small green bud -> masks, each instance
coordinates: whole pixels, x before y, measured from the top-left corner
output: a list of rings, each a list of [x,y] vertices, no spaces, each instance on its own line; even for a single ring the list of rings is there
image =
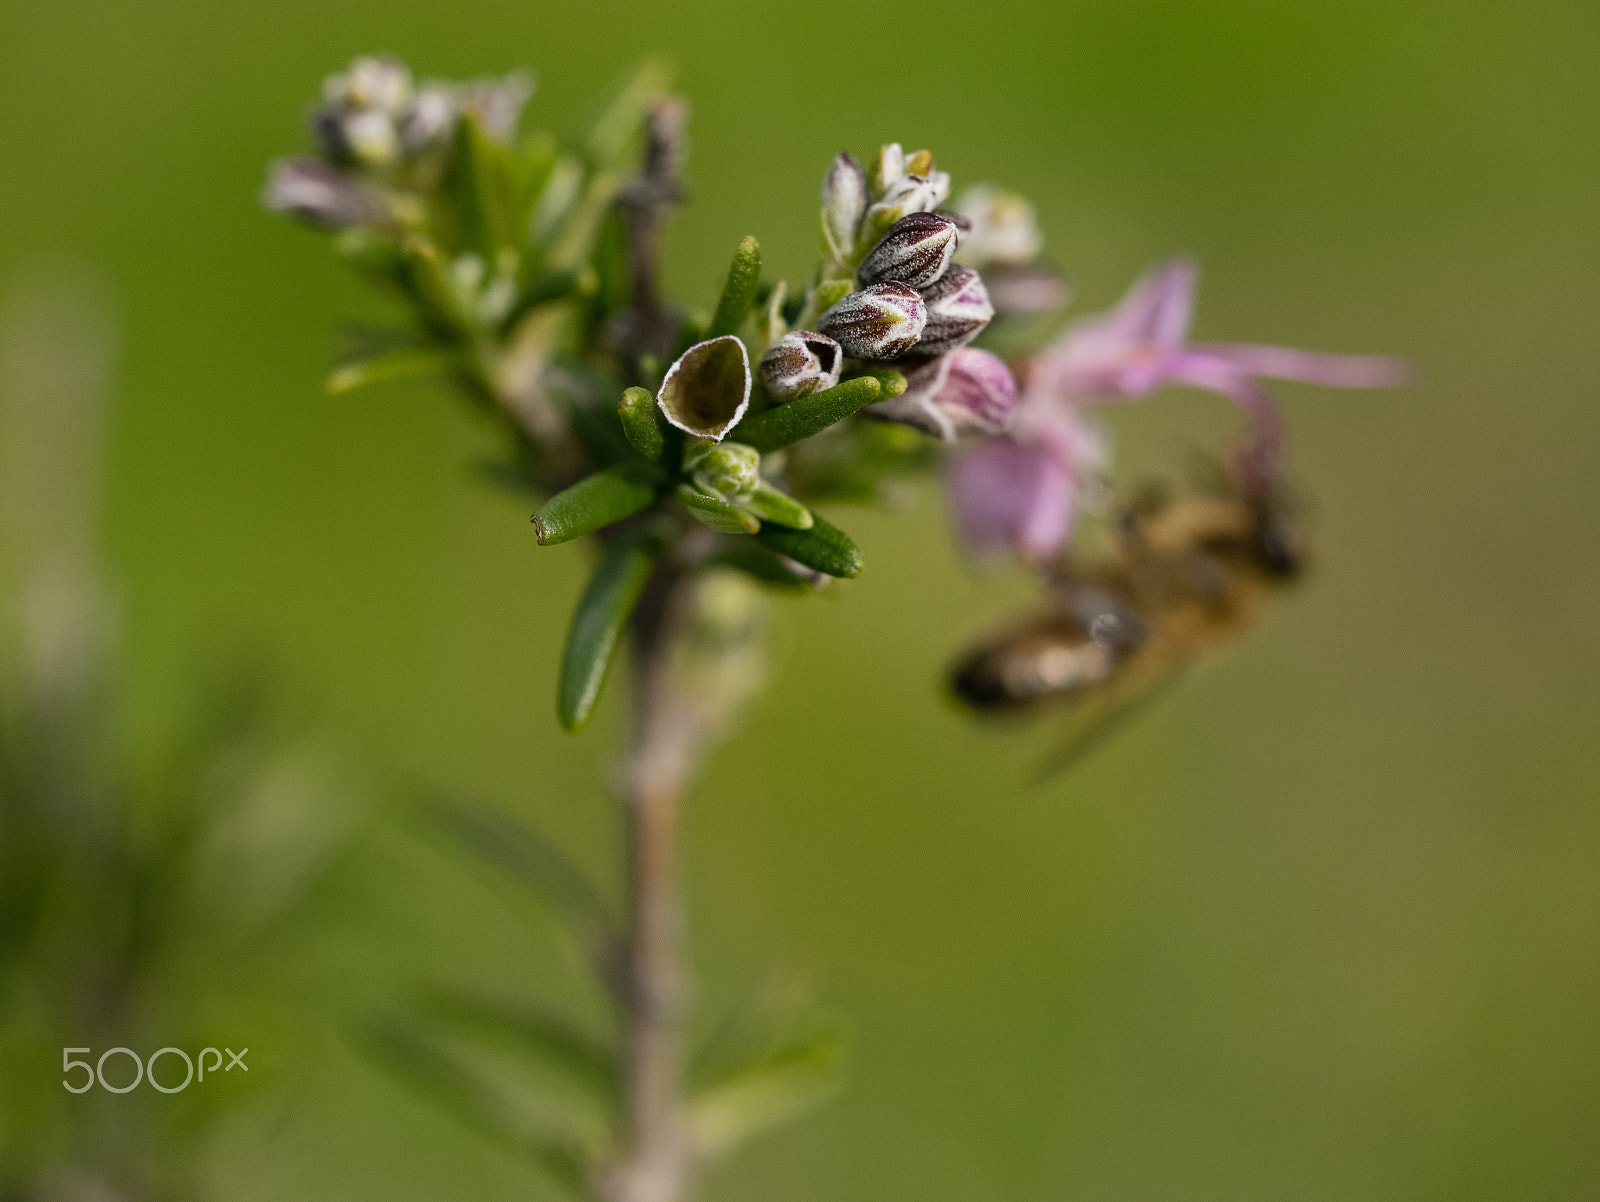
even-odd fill
[[[749,496],[760,482],[760,454],[752,447],[738,443],[713,443],[700,441],[686,448],[681,467],[701,492],[735,502],[741,502]]]
[[[653,462],[659,461],[664,453],[665,445],[658,410],[651,394],[645,388],[633,387],[624,391],[618,405],[618,412],[627,441],[642,457]]]
[[[685,483],[678,486],[676,494],[692,517],[708,527],[721,533],[738,534],[755,534],[761,527],[760,520],[740,506],[734,505],[719,497],[700,492],[691,484]]]
[[[743,505],[763,521],[798,530],[809,530],[814,524],[813,516],[807,508],[798,501],[763,481],[758,481],[757,485]]]

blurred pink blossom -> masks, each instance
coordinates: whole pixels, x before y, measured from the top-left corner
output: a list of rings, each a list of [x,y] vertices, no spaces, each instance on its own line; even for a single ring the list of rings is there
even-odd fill
[[[956,518],[968,542],[977,550],[1009,549],[1035,561],[1057,553],[1070,535],[1078,491],[1104,464],[1104,441],[1082,422],[1085,405],[1140,400],[1164,384],[1181,384],[1216,392],[1234,401],[1248,416],[1252,434],[1237,463],[1241,488],[1263,493],[1274,485],[1281,468],[1283,429],[1276,407],[1256,378],[1261,376],[1349,388],[1394,387],[1410,376],[1405,361],[1388,357],[1330,355],[1270,346],[1188,342],[1198,272],[1192,262],[1180,257],[1144,274],[1112,310],[1078,321],[1034,358],[1008,433],[966,452],[954,464],[950,480]]]

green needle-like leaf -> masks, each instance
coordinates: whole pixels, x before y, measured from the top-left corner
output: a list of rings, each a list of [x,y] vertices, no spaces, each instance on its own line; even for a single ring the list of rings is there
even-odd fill
[[[776,554],[752,539],[739,539],[730,542],[716,554],[710,562],[739,571],[766,585],[787,591],[799,591],[815,588],[814,581],[798,573]]]
[[[618,412],[628,443],[644,458],[652,462],[659,462],[664,455],[665,442],[658,409],[654,396],[647,389],[632,386],[623,393],[618,405]]]
[[[370,384],[392,380],[449,374],[455,365],[453,357],[446,352],[429,348],[403,347],[342,365],[331,373],[324,382],[325,391],[334,394],[344,393]]]
[[[533,516],[538,541],[545,546],[569,541],[639,512],[655,501],[657,488],[639,472],[622,466],[596,472],[547,500]]]
[[[575,611],[563,653],[558,686],[558,717],[564,728],[578,732],[587,724],[603,687],[605,677],[627,621],[651,573],[661,544],[654,532],[640,532],[620,540],[607,549],[589,581]]]
[[[688,483],[678,485],[676,494],[694,518],[710,528],[725,533],[755,534],[760,527],[760,521],[744,510],[729,503],[720,498],[701,493]]]
[[[850,537],[827,522],[813,511],[813,526],[808,530],[794,530],[775,524],[763,524],[756,536],[761,544],[806,566],[834,577],[854,578],[863,568],[862,556],[859,548]]]
[[[609,906],[587,876],[570,858],[539,832],[491,808],[442,797],[431,799],[427,808],[434,823],[451,838],[532,891],[555,915],[586,953],[602,980],[614,977],[620,945],[619,925]]]
[[[759,283],[761,267],[761,253],[757,239],[747,235],[740,243],[733,258],[723,290],[706,336],[712,338],[737,333],[755,299]]]
[[[454,147],[455,152],[451,164],[451,179],[462,240],[491,263],[498,248],[511,244],[513,191],[506,148],[489,139],[476,115],[468,111],[461,116]]]
[[[868,375],[845,381],[831,388],[769,409],[743,420],[729,436],[732,440],[752,446],[764,453],[777,450],[816,434],[883,396],[882,384],[876,376]]]

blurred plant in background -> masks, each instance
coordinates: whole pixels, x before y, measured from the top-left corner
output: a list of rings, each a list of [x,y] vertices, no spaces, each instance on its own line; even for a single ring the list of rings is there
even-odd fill
[[[222,1117],[267,1098],[301,1026],[290,1005],[263,985],[284,969],[290,937],[303,933],[307,899],[344,842],[355,812],[330,765],[272,698],[259,671],[240,672],[198,695],[192,720],[147,763],[121,728],[114,648],[115,610],[95,550],[101,443],[115,348],[114,321],[95,281],[65,272],[13,286],[0,309],[0,512],[4,542],[4,633],[0,672],[0,1198],[101,1201],[207,1197],[207,1149]],[[61,1089],[63,1048],[81,1051],[93,1065],[107,1049],[125,1048],[142,1058],[172,1046],[193,1059],[206,1047],[244,1049],[254,1041],[258,1054],[224,1075],[219,1051],[211,1076],[179,1088],[180,1057],[161,1060],[164,1088],[119,1089],[134,1073],[122,1056],[105,1063],[118,1093],[69,1072]]]
[[[371,332],[327,381],[331,392],[403,376],[444,377],[484,409],[505,436],[494,478],[543,498],[532,520],[541,545],[594,536],[598,561],[570,624],[557,690],[558,719],[575,731],[589,721],[619,646],[631,645],[631,732],[617,779],[626,833],[621,915],[545,841],[489,812],[447,807],[441,820],[482,853],[534,884],[573,924],[615,1006],[615,1029],[605,1034],[516,1005],[443,999],[430,1023],[389,1029],[385,1050],[503,1139],[532,1153],[578,1194],[618,1202],[671,1202],[686,1195],[697,1171],[750,1132],[820,1096],[840,1054],[830,1029],[802,1024],[705,1083],[684,1046],[688,988],[673,842],[682,796],[698,762],[762,679],[763,588],[802,594],[862,572],[862,554],[815,506],[890,499],[898,477],[946,466],[958,524],[976,551],[1008,551],[1039,572],[1048,607],[957,666],[956,693],[983,711],[1062,701],[1077,724],[1069,751],[1249,617],[1272,586],[1293,577],[1301,549],[1285,494],[1281,428],[1258,375],[1361,387],[1398,383],[1399,364],[1256,347],[1188,345],[1194,270],[1179,261],[1142,280],[1114,312],[1056,330],[1066,295],[1026,200],[985,184],[956,196],[931,152],[887,144],[866,165],[841,152],[823,175],[818,268],[801,286],[764,278],[756,239],[739,242],[720,295],[707,309],[669,304],[657,284],[664,223],[684,195],[686,107],[651,66],[626,83],[578,141],[520,128],[532,77],[418,85],[398,60],[367,57],[328,81],[311,122],[317,153],[273,165],[264,203],[336,232],[338,253],[401,301],[404,327]],[[1084,416],[1088,405],[1141,399],[1166,382],[1210,388],[1240,405],[1250,425],[1244,446],[1200,491],[1179,501],[1109,494],[1106,440]],[[533,1055],[542,1084],[507,1064],[506,1042]],[[1099,541],[1071,537],[1083,511],[1104,518]]]

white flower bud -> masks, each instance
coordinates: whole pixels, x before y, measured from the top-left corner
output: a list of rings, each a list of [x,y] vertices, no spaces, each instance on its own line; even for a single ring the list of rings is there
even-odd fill
[[[873,193],[879,196],[903,177],[906,171],[905,155],[899,142],[883,145],[872,166],[870,182]]]
[[[402,61],[391,56],[368,56],[355,59],[345,73],[331,76],[324,81],[323,96],[328,105],[356,109],[374,109],[397,117],[412,97],[412,81],[409,69]]]
[[[929,176],[904,175],[888,188],[878,202],[869,207],[861,224],[857,247],[871,247],[898,221],[909,214],[936,210],[949,194],[949,177],[947,173],[936,172]]]
[[[824,236],[828,244],[827,249],[835,259],[842,261],[849,255],[856,241],[857,231],[868,202],[866,173],[858,161],[847,152],[842,152],[833,159],[824,180],[821,199]]]
[[[1043,241],[1031,204],[1022,196],[985,184],[968,188],[956,201],[954,208],[972,222],[972,228],[961,248],[961,261],[981,269],[987,265],[1010,265],[1030,263],[1040,254]]]

